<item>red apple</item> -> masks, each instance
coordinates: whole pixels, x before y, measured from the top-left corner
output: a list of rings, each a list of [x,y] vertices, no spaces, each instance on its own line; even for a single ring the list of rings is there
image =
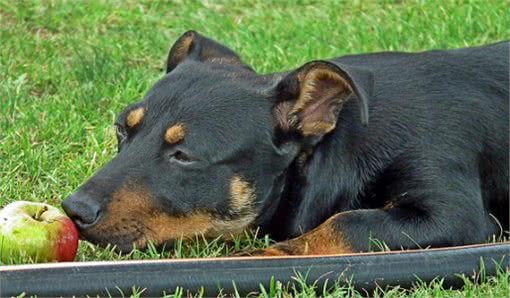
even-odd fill
[[[74,260],[78,245],[78,233],[72,221],[62,212],[58,209],[47,204],[41,203],[22,201],[18,201],[5,206],[0,212],[0,259],[3,263],[10,264],[11,260],[24,256],[30,257],[36,262],[69,261]]]

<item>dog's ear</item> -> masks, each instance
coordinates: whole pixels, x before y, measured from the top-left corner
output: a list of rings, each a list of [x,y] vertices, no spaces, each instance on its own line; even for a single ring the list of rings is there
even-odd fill
[[[178,39],[172,47],[168,55],[166,69],[166,73],[170,72],[186,59],[193,59],[197,61],[222,64],[238,65],[251,70],[248,66],[243,63],[237,54],[230,49],[222,45],[215,41],[205,37],[194,31],[187,31]]]
[[[372,89],[373,81],[371,72],[345,65],[324,61],[312,61],[286,75],[276,86],[272,93],[276,98],[276,102],[273,108],[273,116],[276,126],[284,132],[294,130],[306,137],[311,136],[322,136],[335,128],[339,111],[345,102],[355,98],[358,102],[361,114],[360,119],[364,125],[368,125],[368,100]]]

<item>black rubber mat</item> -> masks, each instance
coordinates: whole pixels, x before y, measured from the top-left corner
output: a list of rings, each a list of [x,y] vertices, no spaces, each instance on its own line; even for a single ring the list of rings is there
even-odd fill
[[[496,274],[498,266],[508,271],[509,263],[510,243],[491,244],[412,251],[325,256],[283,257],[257,257],[166,260],[85,262],[52,264],[0,266],[0,297],[13,296],[23,293],[41,296],[81,296],[86,295],[117,296],[131,293],[133,285],[145,290],[141,296],[160,296],[165,292],[170,295],[179,286],[196,294],[202,287],[207,296],[217,295],[221,288],[223,293],[232,293],[235,287],[241,295],[254,291],[259,291],[259,283],[267,286],[272,277],[285,284],[292,281],[297,272],[307,275],[307,281],[319,280],[319,287],[328,279],[328,284],[338,280],[342,281],[351,280],[357,290],[371,291],[377,286],[383,287],[394,285],[409,287],[418,280],[428,282],[436,278],[444,278],[444,286],[458,286],[463,283],[458,274],[472,275],[480,270],[481,262],[487,275]]]

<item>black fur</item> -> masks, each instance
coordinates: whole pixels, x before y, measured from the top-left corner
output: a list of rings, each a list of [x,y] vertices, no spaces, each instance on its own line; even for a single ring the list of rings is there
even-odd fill
[[[363,128],[358,118],[357,105],[352,101],[345,105],[340,113],[337,128],[316,146],[313,155],[309,158],[301,182],[295,183],[289,178],[290,191],[292,199],[283,200],[281,211],[276,211],[279,230],[287,228],[280,236],[284,238],[296,236],[316,226],[335,213],[350,210],[367,209],[342,218],[341,228],[356,248],[365,249],[368,244],[365,234],[385,241],[390,247],[443,246],[482,242],[491,235],[502,233],[489,213],[498,218],[504,229],[508,230],[508,150],[509,146],[508,79],[508,56],[509,44],[505,42],[484,47],[447,51],[436,51],[412,54],[404,53],[384,53],[342,57],[332,61],[370,70],[374,76],[374,92],[370,98],[370,125]],[[392,199],[396,208],[384,211],[379,208]],[[293,214],[284,219],[280,214]]]
[[[367,251],[372,238],[384,241],[390,248],[462,245],[482,242],[508,228],[509,200],[508,192],[509,152],[509,42],[480,47],[418,53],[381,53],[347,56],[325,62],[338,68],[355,92],[340,110],[334,130],[324,135],[305,137],[295,129],[281,129],[274,117],[274,108],[291,97],[289,91],[300,87],[291,78],[294,72],[259,75],[243,64],[231,50],[191,31],[194,41],[188,57],[178,63],[169,58],[169,73],[149,91],[141,105],[147,108],[143,123],[133,131],[127,131],[127,139],[120,144],[118,156],[64,203],[64,209],[78,223],[85,238],[97,243],[108,244],[108,235],[93,235],[86,231],[99,220],[113,192],[128,181],[134,181],[148,188],[155,204],[170,215],[181,216],[205,209],[218,219],[231,220],[244,215],[232,214],[229,199],[228,180],[238,174],[255,187],[256,195],[253,208],[258,218],[252,223],[279,240],[295,237],[317,226],[336,213],[354,210],[338,218],[334,224],[354,251]],[[161,139],[165,129],[174,122],[183,122],[189,130],[184,142],[176,146],[169,146]],[[212,63],[195,51],[208,47],[219,47],[213,55],[225,55],[239,63]],[[177,149],[189,155],[194,162],[184,164],[171,158]],[[362,101],[360,95],[368,102],[369,125],[363,125]],[[124,130],[122,113],[118,125]]]

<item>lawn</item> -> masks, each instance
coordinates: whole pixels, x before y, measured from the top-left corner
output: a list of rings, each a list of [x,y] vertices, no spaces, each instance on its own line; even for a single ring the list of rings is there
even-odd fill
[[[151,85],[162,76],[167,52],[176,38],[186,30],[193,29],[224,43],[239,53],[246,62],[262,73],[292,69],[309,60],[366,52],[391,50],[416,51],[438,48],[451,48],[479,45],[510,38],[509,1],[275,1],[266,0],[210,1],[58,1],[22,1],[0,0],[0,207],[16,200],[44,201],[56,206],[116,153],[113,118],[125,105],[140,100]],[[229,244],[220,239],[213,241],[198,240],[181,244],[162,253],[152,249],[147,252],[135,251],[128,255],[120,255],[109,249],[100,249],[81,242],[78,260],[93,260],[221,256],[240,249],[267,246],[271,241],[263,236],[256,239],[251,233]],[[394,289],[386,294],[393,297],[466,296],[508,296],[508,272],[476,285],[467,281],[463,290],[443,290],[439,281],[428,285],[421,285],[411,291]],[[281,296],[287,294],[308,296],[311,287],[304,286],[279,292]],[[335,287],[330,292],[333,296],[356,295],[347,288]],[[143,289],[133,289],[133,296],[143,295]],[[24,263],[30,260],[20,259],[12,263]]]

